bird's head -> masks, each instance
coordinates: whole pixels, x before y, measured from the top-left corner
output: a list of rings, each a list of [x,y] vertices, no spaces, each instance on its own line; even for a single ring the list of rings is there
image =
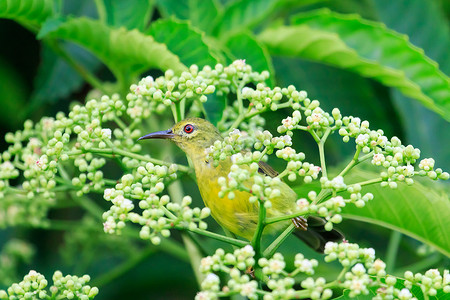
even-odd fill
[[[170,139],[188,155],[192,158],[197,155],[204,155],[205,149],[214,144],[215,140],[222,140],[222,137],[216,127],[206,120],[199,118],[188,118],[177,123],[170,129],[163,131],[154,132],[146,135],[139,138],[139,140],[146,139]]]

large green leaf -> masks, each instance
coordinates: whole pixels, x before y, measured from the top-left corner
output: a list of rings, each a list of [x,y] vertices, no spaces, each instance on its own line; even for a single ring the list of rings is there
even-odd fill
[[[363,193],[371,192],[374,196],[374,199],[368,202],[364,208],[358,208],[350,203],[343,209],[342,214],[344,218],[367,222],[401,232],[435,248],[444,254],[450,257],[450,201],[448,193],[439,183],[425,181],[426,185],[416,181],[411,187],[403,183],[399,183],[397,189],[383,188],[379,184],[363,187]],[[345,178],[346,184],[356,183],[379,177],[379,173],[368,170],[353,169]],[[315,182],[294,188],[299,197],[305,197],[309,191],[313,190],[319,193],[320,189],[320,183]]]
[[[253,70],[260,72],[267,70],[273,76],[274,72],[271,58],[265,46],[256,40],[252,34],[247,32],[248,33],[241,33],[234,35],[228,39],[226,45],[233,56],[233,59],[244,59],[250,66],[251,64]],[[273,85],[274,80],[272,76],[270,79]]]
[[[84,82],[83,78],[63,59],[55,54],[53,51],[44,45],[41,51],[41,62],[34,84],[35,88],[32,95],[32,105],[40,106],[44,103],[55,103],[68,97],[73,92],[79,89]],[[61,45],[71,57],[85,68],[91,72],[95,71],[101,64],[92,54],[74,44]],[[37,109],[35,107],[30,109]]]
[[[167,45],[168,49],[179,57],[182,63],[188,66],[195,64],[199,65],[201,67],[205,65],[209,65],[214,66],[219,59],[213,56],[209,46],[204,39],[204,33],[190,26],[188,22],[184,21],[179,21],[171,19],[154,22],[149,29],[148,33],[153,36],[156,41]]]
[[[426,186],[416,181],[411,187],[404,184],[399,184],[397,189],[393,190],[376,185],[365,187],[364,192],[370,192],[374,195],[374,199],[368,203],[364,208],[358,208],[353,205],[346,206],[343,210],[342,215],[347,218],[371,223],[399,231],[429,245],[434,247],[445,255],[450,256],[450,202],[449,195],[444,190],[440,189],[438,183]],[[365,170],[352,170],[349,175],[345,177],[346,183],[352,183],[367,180],[378,177],[377,173]]]
[[[261,22],[263,20],[274,10],[279,0],[262,0],[258,1],[250,0],[233,1],[230,5],[226,6],[221,16],[216,23],[216,31],[218,35],[229,35],[243,30]]]
[[[158,0],[157,3],[161,12],[166,18],[171,17],[175,17],[182,20],[190,20],[193,26],[200,29],[206,33],[210,33],[213,28],[212,24],[214,23],[219,13],[222,8],[220,2],[217,0]]]
[[[420,0],[398,0],[394,1],[386,0],[373,1],[381,21],[385,23],[388,27],[400,32],[408,35],[412,43],[424,49],[426,54],[435,61],[439,63],[440,68],[445,74],[450,74],[450,57],[448,51],[450,48],[450,29],[447,21],[442,14],[442,12],[436,1]],[[407,142],[421,149],[421,152],[424,157],[430,156],[434,158],[443,169],[450,169],[450,138],[441,138],[450,136],[450,127],[446,121],[440,118],[433,112],[416,103],[407,100],[409,99],[397,91],[393,89],[392,94],[394,103],[397,107],[402,120],[405,125],[404,130]],[[406,13],[409,22],[405,22],[403,17]]]
[[[105,6],[107,23],[113,27],[118,27],[123,26],[129,29],[137,29],[141,31],[145,29],[148,24],[151,13],[152,8],[149,0],[103,0]]]
[[[0,0],[0,18],[7,18],[30,24],[36,25],[41,23],[48,17],[52,15],[54,2],[51,0]]]
[[[405,94],[420,101],[426,106],[436,111],[450,121],[450,95],[450,84],[448,79],[437,67],[436,63],[424,56],[420,50],[408,43],[405,37],[388,30],[377,23],[362,21],[354,16],[346,17],[337,17],[336,14],[321,11],[314,15],[319,20],[329,20],[328,27],[324,25],[322,29],[312,28],[314,17],[301,19],[297,17],[297,22],[304,22],[305,24],[268,29],[259,35],[259,39],[268,46],[269,50],[274,54],[300,57],[332,65],[355,72],[363,76],[373,78],[388,86],[396,87]],[[339,28],[339,34],[331,31]]]
[[[132,73],[136,75],[151,68],[158,68],[164,70],[171,68],[176,72],[181,72],[187,69],[180,61],[178,57],[167,49],[166,45],[158,43],[151,36],[147,36],[137,30],[126,30],[125,28],[113,29],[104,24],[99,21],[85,18],[68,19],[54,30],[46,35],[53,38],[60,38],[77,43],[92,52],[110,68],[116,75]]]
[[[400,77],[392,78],[390,72],[378,74],[374,77],[389,86],[395,86],[406,95],[420,101],[429,108],[434,110],[450,121],[450,80],[444,73],[440,71],[436,62],[425,56],[422,49],[416,47],[408,41],[407,37],[387,28],[384,24],[363,19],[357,15],[342,15],[325,9],[298,15],[293,18],[293,23],[307,25],[313,28],[337,34],[347,47],[354,50],[362,60],[376,63],[384,69],[400,71]],[[372,70],[368,71],[360,63],[361,67],[357,66],[352,67],[365,76],[373,76]]]

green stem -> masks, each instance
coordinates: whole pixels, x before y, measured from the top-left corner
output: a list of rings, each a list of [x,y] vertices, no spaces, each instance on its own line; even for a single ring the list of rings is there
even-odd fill
[[[244,115],[244,108],[242,96],[242,92],[241,91],[245,84],[243,81],[239,86],[235,81],[234,83],[236,87],[236,93],[238,104],[238,109],[239,115]]]
[[[301,291],[296,291],[295,294],[295,299],[300,299],[309,298],[311,293],[311,291],[309,290],[299,290]]]
[[[322,176],[326,177],[327,179],[327,172],[325,158],[324,147],[324,143],[322,139],[318,144],[320,160],[322,172]]]
[[[349,267],[344,267],[341,271],[337,278],[336,278],[335,282],[339,283],[343,277],[344,277],[346,273],[349,269]]]
[[[183,119],[181,109],[181,104],[180,102],[184,100],[183,98],[183,100],[172,103],[171,107],[173,116],[175,120],[175,122],[178,122],[182,120]]]
[[[95,0],[96,8],[97,6],[97,11],[99,18],[99,19],[102,23],[106,23],[106,9],[104,4],[104,0]]]
[[[190,262],[189,257],[184,247],[177,242],[173,240],[169,239],[162,239],[160,245],[158,246],[160,250],[177,258],[183,261],[188,263]],[[122,230],[121,235],[124,236],[142,241],[139,235],[139,230],[137,227],[127,226]]]
[[[291,170],[286,169],[280,173],[277,177],[281,179],[282,178],[286,176],[290,171]]]
[[[236,96],[238,104],[238,118],[236,119],[225,133],[225,135],[228,135],[229,133],[230,132],[236,128],[238,128],[240,123],[246,118],[246,114],[244,112],[244,108],[241,90],[245,84],[243,81],[239,86],[236,82],[233,82],[236,87]]]
[[[249,119],[255,116],[263,113],[269,110],[269,108],[267,107],[261,110],[257,111],[250,111],[245,115],[245,119]],[[289,102],[284,102],[286,103],[278,104],[277,105],[277,110],[284,108],[290,107],[291,105],[291,103]]]
[[[317,143],[319,144],[320,143],[320,139],[316,132],[313,129],[309,128],[308,131],[312,136],[313,138],[316,142]]]
[[[223,135],[228,135],[230,132],[239,127],[239,125],[245,118],[245,116],[243,115],[239,115],[238,117],[232,124],[229,128]]]
[[[148,247],[137,254],[132,255],[128,260],[117,266],[111,270],[103,274],[91,282],[92,286],[101,287],[124,275],[138,265],[147,258],[156,252],[156,247]]]
[[[369,185],[382,182],[383,181],[381,177],[377,178],[372,179],[357,183],[353,184],[348,186],[347,188],[355,185],[366,186],[364,185]]]
[[[363,148],[359,146],[358,145],[355,153],[354,156],[348,165],[340,172],[338,176],[345,176],[348,172],[351,169],[358,164],[359,155],[362,149]]]
[[[264,228],[266,225],[266,207],[265,209],[264,204],[261,200],[259,203],[259,211],[257,227],[253,236],[251,243],[255,251],[256,255],[257,258],[261,257],[261,241],[262,235]]]
[[[402,235],[399,231],[392,231],[391,233],[386,256],[386,270],[388,273],[392,273],[395,268],[395,264],[397,256],[399,246],[401,241]]]
[[[286,239],[295,229],[294,223],[293,225],[292,223],[267,247],[263,254],[263,257],[270,258],[271,258],[279,247]]]
[[[192,232],[198,234],[220,241],[233,245],[240,247],[243,247],[249,244],[247,242],[237,239],[225,236],[212,232],[206,230],[198,229],[200,228],[193,229],[189,229],[188,227],[181,225],[175,227],[176,229],[183,230],[187,230]]]
[[[124,131],[127,127],[127,126],[120,118],[116,116],[115,118],[114,116],[114,120],[118,126],[119,126],[122,131]]]
[[[119,149],[105,148],[106,149],[98,148],[91,148],[83,150],[75,150],[67,153],[67,155],[72,156],[76,156],[90,152],[91,153],[111,155],[118,155],[125,156],[139,160],[149,162],[160,165],[170,166],[172,163],[156,159],[146,156],[141,155],[127,151]],[[184,172],[189,172],[190,168],[186,166],[177,164],[179,171]]]
[[[325,153],[324,146],[326,141],[328,137],[331,132],[331,128],[327,128],[318,145],[322,171],[322,175],[326,177],[327,177],[327,171],[326,166]]]
[[[283,216],[267,218],[265,221],[265,225],[267,225],[278,222],[288,220],[304,215],[304,213],[292,213],[294,214],[283,215]]]

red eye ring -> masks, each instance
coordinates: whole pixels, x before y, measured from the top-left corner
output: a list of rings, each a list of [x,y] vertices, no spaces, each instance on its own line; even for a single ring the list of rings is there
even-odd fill
[[[187,124],[186,126],[185,124],[184,131],[185,132],[189,134],[193,132],[194,130],[194,126],[190,124]]]

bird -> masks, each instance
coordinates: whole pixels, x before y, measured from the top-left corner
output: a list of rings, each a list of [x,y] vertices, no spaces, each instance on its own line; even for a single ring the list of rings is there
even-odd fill
[[[211,210],[211,215],[220,225],[236,235],[251,241],[257,226],[259,207],[259,202],[250,203],[249,198],[253,195],[246,191],[235,191],[231,200],[227,195],[219,197],[220,186],[218,181],[221,176],[227,178],[233,163],[230,157],[222,161],[216,166],[208,157],[206,149],[210,148],[217,140],[223,141],[223,137],[217,128],[207,120],[200,118],[188,118],[178,122],[171,129],[149,133],[139,138],[138,140],[153,139],[168,139],[175,143],[192,161],[199,190],[204,203]],[[306,218],[300,216],[291,220],[295,226],[294,234],[315,251],[323,253],[327,241],[341,241],[345,238],[342,233],[335,229],[327,232],[323,226],[327,223],[323,218],[311,215]],[[276,186],[280,191],[280,195],[271,199],[272,207],[267,210],[266,217],[272,217],[291,214],[295,212],[297,195],[285,182],[281,181]],[[258,172],[266,176],[275,177],[279,174],[267,163],[260,161]],[[280,230],[289,226],[289,221],[285,221],[271,224],[265,227],[264,234]]]

